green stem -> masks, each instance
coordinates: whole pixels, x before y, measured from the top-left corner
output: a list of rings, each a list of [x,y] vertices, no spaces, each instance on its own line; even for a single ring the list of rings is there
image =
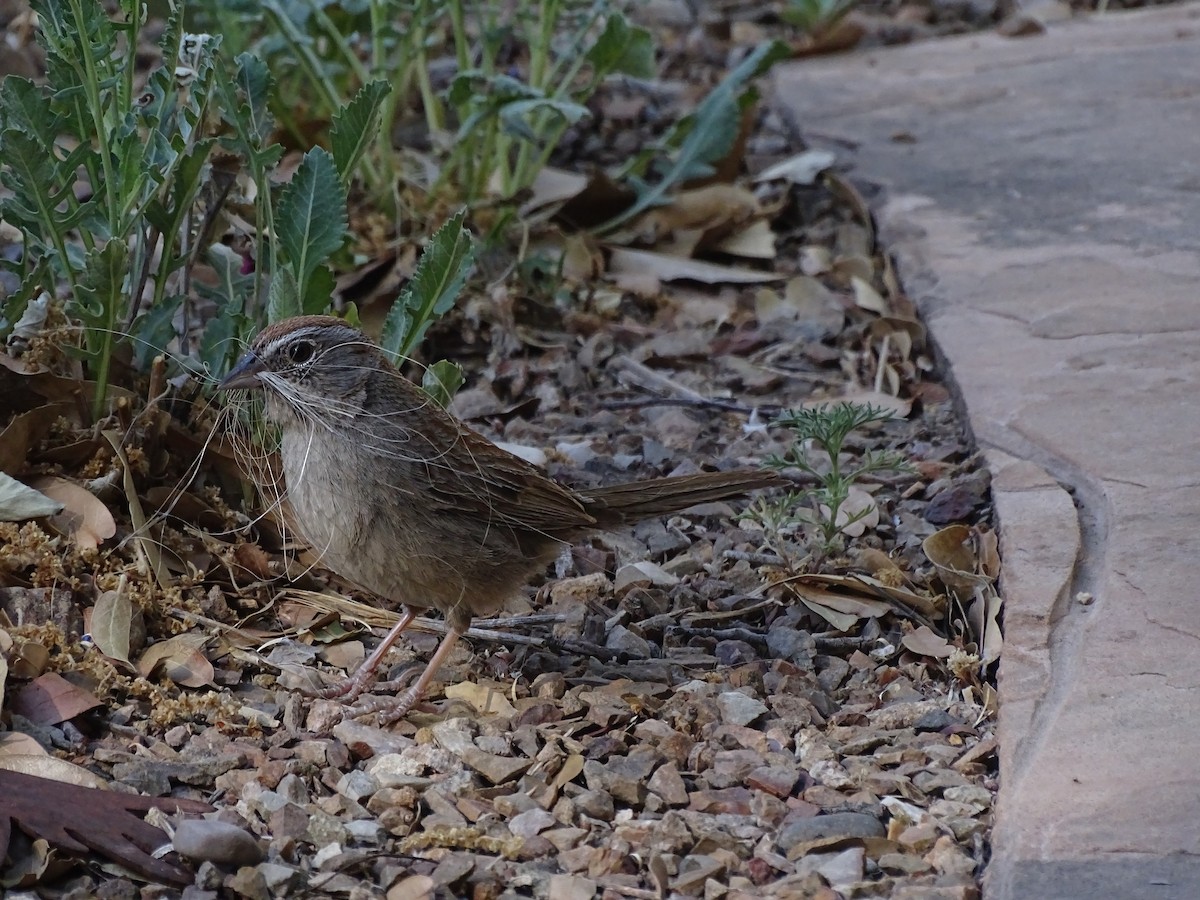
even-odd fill
[[[104,117],[104,109],[100,93],[100,78],[91,49],[90,35],[80,33],[79,38],[83,70],[79,71],[79,62],[73,64],[86,97],[95,133],[104,179],[104,186],[92,184],[92,190],[103,189],[107,209],[110,239],[118,238],[119,222],[117,204],[114,198],[119,189],[113,168],[108,139],[108,129]],[[70,0],[71,10],[77,24],[86,21],[80,0]]]

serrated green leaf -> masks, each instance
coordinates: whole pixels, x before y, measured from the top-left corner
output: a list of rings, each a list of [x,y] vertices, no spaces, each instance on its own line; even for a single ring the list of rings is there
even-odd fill
[[[14,76],[9,76],[0,81],[0,127],[17,130],[33,138],[49,154],[61,123],[61,117],[55,114],[51,108],[49,97],[42,88],[30,80]]]
[[[609,16],[604,29],[594,45],[587,51],[586,57],[593,68],[596,81],[615,71],[639,78],[653,78],[657,73],[655,63],[653,38],[649,31],[638,26],[631,26],[625,17],[619,13],[614,13]]]
[[[247,127],[248,136],[260,143],[269,136],[273,128],[273,120],[268,106],[273,79],[265,61],[248,52],[239,55],[236,60],[237,66],[236,83],[242,103],[240,113]]]
[[[378,130],[383,101],[393,88],[380,79],[362,87],[351,101],[334,114],[331,135],[331,146],[338,173],[344,184],[348,183],[351,175],[366,149],[374,139]]]
[[[444,409],[449,408],[456,393],[464,381],[463,370],[458,364],[448,360],[442,360],[426,368],[422,380],[422,389],[440,406]]]
[[[268,301],[267,306],[268,322],[274,322],[301,314],[300,297],[296,279],[290,268],[282,267],[273,275],[268,293]]]
[[[346,195],[330,153],[319,146],[306,153],[301,164],[282,193],[275,213],[276,235],[284,259],[295,277],[297,298],[308,298],[308,283],[315,270],[343,245],[347,231]]]
[[[91,251],[86,255],[84,268],[80,276],[75,296],[68,301],[67,312],[84,324],[84,337],[89,348],[98,346],[106,335],[111,340],[110,330],[117,317],[115,311],[122,308],[124,299],[124,283],[128,259],[127,248],[120,240],[110,240],[103,247]]]
[[[385,320],[380,343],[395,363],[406,358],[421,341],[429,325],[452,307],[470,272],[474,261],[474,242],[464,226],[466,212],[464,208],[446,221],[431,238],[410,280],[394,303]]]

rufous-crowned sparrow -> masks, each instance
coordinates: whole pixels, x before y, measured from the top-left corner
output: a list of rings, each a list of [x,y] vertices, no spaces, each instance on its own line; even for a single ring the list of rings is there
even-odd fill
[[[436,608],[446,616],[448,631],[417,681],[396,697],[383,721],[400,719],[422,695],[474,615],[494,612],[571,541],[587,532],[611,528],[787,482],[774,473],[750,469],[672,477],[579,490],[560,485],[531,464],[503,450],[458,421],[397,371],[382,351],[357,330],[335,317],[305,316],[280,321],[263,330],[218,389],[263,389],[266,417],[279,427],[281,459],[293,524],[329,569],[362,588],[403,605],[399,622],[353,676],[323,696],[357,696],[369,682],[391,645],[422,608]]]

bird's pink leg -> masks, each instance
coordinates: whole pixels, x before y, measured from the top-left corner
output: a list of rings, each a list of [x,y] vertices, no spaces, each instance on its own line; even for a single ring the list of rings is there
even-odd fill
[[[332,686],[312,693],[311,696],[323,699],[344,698],[352,702],[374,681],[375,675],[387,653],[401,634],[418,615],[417,610],[405,604],[402,608],[399,621],[389,632],[371,655],[356,671],[353,676],[348,677],[341,682]]]
[[[397,721],[405,716],[422,697],[440,668],[449,656],[458,641],[463,636],[463,631],[449,626],[447,633],[429,660],[417,681],[410,687],[389,699],[373,697],[370,702],[354,708],[348,711],[347,718],[356,718],[379,712],[379,724],[384,725]]]

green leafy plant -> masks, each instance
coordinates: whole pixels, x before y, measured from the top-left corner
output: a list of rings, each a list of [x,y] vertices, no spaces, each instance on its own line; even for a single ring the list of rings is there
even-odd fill
[[[245,52],[229,66],[220,53],[220,37],[183,31],[184,5],[176,4],[159,43],[162,59],[138,87],[129,60],[147,21],[147,2],[122,0],[112,19],[97,0],[39,0],[38,38],[46,53],[46,85],[10,76],[0,86],[0,181],[9,191],[0,201],[0,215],[21,231],[22,256],[1,263],[17,273],[21,283],[0,308],[0,337],[11,329],[33,297],[62,296],[66,314],[80,329],[79,353],[96,384],[92,413],[101,418],[115,349],[127,339],[140,365],[178,339],[182,351],[174,361],[188,367],[196,297],[212,301],[216,313],[202,326],[198,362],[216,376],[227,370],[241,341],[268,321],[290,315],[326,311],[335,285],[331,264],[348,240],[347,192],[359,164],[379,129],[381,107],[390,89],[382,80],[366,84],[347,102],[333,108],[330,149],[311,149],[283,188],[272,187],[284,148],[275,141],[270,101],[276,85],[265,63]],[[243,237],[251,249],[240,253],[219,242],[216,226],[229,203],[254,209]],[[192,281],[196,262],[208,262],[217,280]]]
[[[680,120],[661,140],[632,159],[618,175],[631,183],[637,193],[636,202],[596,229],[600,233],[611,232],[653,207],[666,202],[669,193],[684,183],[711,177],[714,173],[714,165],[729,154],[741,130],[743,114],[757,102],[759,95],[752,81],[765,73],[777,62],[790,57],[791,51],[784,43],[775,41],[759,45],[711,91],[692,113]]]
[[[378,198],[389,194],[399,210],[400,156],[391,144],[394,123],[418,110],[433,144],[436,174],[423,186],[432,201],[447,200],[475,205],[488,198],[509,199],[531,184],[567,127],[587,114],[586,101],[605,78],[615,72],[650,78],[655,73],[653,41],[648,31],[630,24],[613,0],[563,0],[505,5],[475,0],[373,0],[352,4],[331,0],[247,2],[243,0],[206,0],[197,4],[207,21],[239,24],[238,32],[255,34],[252,44],[286,88],[281,95],[307,98],[298,108],[277,103],[275,111],[285,128],[301,137],[309,132],[308,123],[334,119],[342,98],[375,84],[394,88],[375,97],[379,128],[364,130],[372,136],[353,163],[370,191]],[[436,55],[453,58],[455,69],[448,91],[436,91],[430,72]],[[524,56],[513,59],[514,48],[523,48]]]
[[[788,411],[778,417],[773,424],[791,429],[794,442],[785,454],[768,458],[767,465],[777,469],[797,469],[815,479],[817,486],[801,496],[792,495],[793,514],[803,522],[815,528],[822,554],[834,552],[843,545],[845,528],[867,515],[865,510],[843,516],[843,508],[855,483],[868,474],[890,471],[903,472],[911,470],[908,461],[898,452],[869,449],[850,462],[843,457],[843,450],[847,437],[858,428],[892,419],[893,413],[887,409],[868,404],[841,402],[810,409]],[[806,500],[809,508],[804,510],[798,508]]]
[[[103,413],[115,340],[124,331],[152,344],[159,342],[183,296],[171,276],[184,266],[192,249],[185,223],[202,185],[202,174],[214,141],[204,135],[203,124],[214,95],[214,54],[220,40],[209,36],[183,36],[180,11],[170,19],[160,42],[164,62],[150,73],[144,88],[136,88],[130,59],[147,16],[144,2],[121,0],[119,21],[110,20],[96,0],[42,0],[33,4],[39,16],[39,40],[46,53],[47,86],[10,75],[0,89],[0,179],[11,194],[0,201],[0,216],[21,230],[24,253],[16,264],[4,263],[19,272],[22,286],[5,302],[3,328],[11,328],[29,300],[44,292],[55,296],[60,282],[66,285],[66,311],[83,326],[79,351],[97,384],[92,411],[97,418]],[[144,311],[139,303],[151,277],[154,289]]]
[[[429,326],[453,307],[474,265],[475,245],[465,226],[466,209],[455,214],[436,231],[427,244],[410,280],[390,309],[384,323],[379,345],[397,365],[403,362],[421,342]],[[442,360],[426,368],[422,381],[423,388],[443,407],[447,407],[463,381],[463,371],[452,361]]]
[[[786,22],[799,28],[807,34],[817,36],[828,32],[858,5],[858,0],[787,0],[779,15]]]

